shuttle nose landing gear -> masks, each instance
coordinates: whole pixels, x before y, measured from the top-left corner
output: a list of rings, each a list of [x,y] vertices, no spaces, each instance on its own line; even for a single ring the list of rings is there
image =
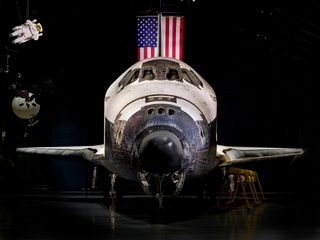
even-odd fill
[[[163,201],[164,193],[168,191],[169,189],[171,197],[172,196],[174,196],[180,193],[184,184],[186,174],[184,174],[186,173],[180,170],[172,173],[161,174],[153,173],[146,172],[146,171],[138,173],[138,178],[143,189],[146,194],[155,195],[155,196],[158,201],[158,205],[159,209],[163,208]],[[172,185],[173,187],[173,192],[172,189]],[[170,191],[170,187],[171,187],[171,191]]]

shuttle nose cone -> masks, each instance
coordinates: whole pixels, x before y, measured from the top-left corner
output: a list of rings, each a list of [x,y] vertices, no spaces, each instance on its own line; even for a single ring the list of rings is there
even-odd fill
[[[181,166],[181,161],[183,158],[183,150],[180,139],[174,134],[168,131],[163,130],[150,133],[150,134],[143,138],[139,150],[140,167],[144,170],[155,173],[165,173],[175,171]]]

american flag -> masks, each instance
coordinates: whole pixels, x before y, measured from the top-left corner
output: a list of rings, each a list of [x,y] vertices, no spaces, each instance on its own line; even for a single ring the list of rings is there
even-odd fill
[[[137,19],[137,51],[138,61],[147,58],[159,56],[159,17],[157,16],[138,16]]]
[[[170,57],[182,60],[183,54],[183,43],[184,17],[182,16],[162,16],[161,19],[161,56],[166,57]]]

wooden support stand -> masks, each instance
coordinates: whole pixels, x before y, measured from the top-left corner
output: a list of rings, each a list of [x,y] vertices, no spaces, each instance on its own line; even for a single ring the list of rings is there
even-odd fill
[[[258,205],[263,202],[259,199],[265,200],[265,199],[259,179],[258,175],[255,171],[238,168],[230,167],[226,169],[226,172],[217,203],[217,207],[221,207],[221,199],[227,188],[229,195],[227,201],[223,204],[228,206],[231,204],[235,203],[236,197],[245,200],[247,207],[249,208],[253,207],[248,198],[248,192],[252,197],[254,205]],[[260,198],[258,192],[259,192],[261,197]]]

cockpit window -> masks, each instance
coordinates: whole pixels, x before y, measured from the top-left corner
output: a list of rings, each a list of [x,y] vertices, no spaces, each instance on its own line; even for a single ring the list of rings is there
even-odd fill
[[[183,79],[184,80],[197,87],[200,88],[200,86],[203,87],[203,85],[201,81],[194,73],[195,72],[190,71],[186,69],[181,69],[182,73]]]
[[[165,80],[171,80],[175,79],[175,81],[182,81],[181,78],[180,66],[178,62],[173,61],[164,59],[159,60],[159,59],[155,60],[151,60],[146,62],[142,64],[141,71],[139,78],[139,82],[140,81],[148,80],[144,76],[144,75],[148,76],[145,73],[145,71],[150,70],[152,70],[154,77],[153,79],[160,81]]]
[[[130,70],[123,78],[119,83],[118,85],[119,89],[118,92],[120,91],[126,86],[132,83],[138,79],[139,75],[140,69],[133,69],[135,70]]]
[[[178,75],[178,70],[176,69],[169,69],[166,75],[166,78],[169,80],[180,80],[179,73]]]
[[[191,70],[190,69],[190,73],[191,73],[193,77],[201,87],[203,87],[203,83],[202,82],[195,73]]]
[[[145,80],[153,80],[155,77],[155,75],[152,69],[150,68],[145,69],[143,70],[143,74],[142,79]]]
[[[134,70],[133,74],[131,76],[129,81],[127,85],[130,84],[138,79],[139,75],[140,69],[135,69],[137,70]]]

